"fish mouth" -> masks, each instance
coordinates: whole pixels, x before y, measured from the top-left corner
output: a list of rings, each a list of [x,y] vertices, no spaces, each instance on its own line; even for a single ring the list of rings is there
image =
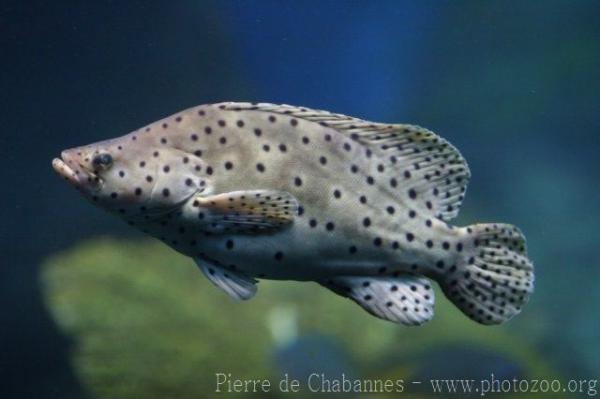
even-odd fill
[[[88,189],[94,191],[98,191],[101,187],[102,181],[97,175],[85,169],[72,154],[70,150],[64,150],[59,158],[54,158],[52,162],[52,166],[56,173],[73,186],[78,189]]]
[[[80,184],[79,175],[81,173],[76,173],[62,158],[54,158],[52,162],[52,166],[56,173],[70,183],[76,186]]]

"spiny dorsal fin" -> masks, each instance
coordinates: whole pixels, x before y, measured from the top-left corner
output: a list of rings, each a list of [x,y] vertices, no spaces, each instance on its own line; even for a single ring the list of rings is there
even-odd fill
[[[205,225],[207,230],[213,232],[236,232],[257,233],[263,231],[280,229],[292,223],[298,211],[298,202],[292,195],[286,192],[273,190],[247,190],[245,191],[237,191],[208,196],[198,195],[191,200],[191,207],[197,215],[197,223]]]
[[[326,282],[321,282],[321,284],[342,296],[350,298],[370,313],[382,319],[411,326],[420,325],[431,319],[434,313],[434,292],[429,281],[425,278],[407,274],[403,274],[397,277],[351,276],[344,276],[336,277]]]
[[[365,155],[373,159],[369,173],[375,175],[385,175],[387,189],[411,200],[423,211],[447,221],[457,216],[470,176],[470,172],[466,162],[457,149],[448,142],[427,129],[418,126],[406,124],[389,124],[375,123],[339,114],[299,107],[261,103],[256,104],[246,103],[223,103],[217,105],[220,109],[233,111],[252,110],[281,114],[296,118],[318,123],[326,129],[330,128],[345,135],[349,141],[357,142],[365,146]]]

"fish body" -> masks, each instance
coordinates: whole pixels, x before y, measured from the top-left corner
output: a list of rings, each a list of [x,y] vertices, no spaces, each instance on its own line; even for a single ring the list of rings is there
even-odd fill
[[[61,158],[53,160],[54,168],[95,204],[125,219],[128,223],[161,240],[183,254],[194,258],[208,279],[236,299],[250,299],[256,292],[256,279],[314,281],[354,301],[377,317],[408,325],[418,325],[433,317],[434,297],[430,279],[438,282],[447,296],[469,317],[484,324],[498,324],[518,313],[533,289],[533,266],[526,254],[524,237],[516,227],[503,224],[483,224],[457,228],[447,223],[458,213],[471,172],[460,153],[445,140],[426,129],[414,125],[374,123],[329,112],[283,105],[239,103],[222,103],[191,108],[148,125],[123,137],[64,151]]]

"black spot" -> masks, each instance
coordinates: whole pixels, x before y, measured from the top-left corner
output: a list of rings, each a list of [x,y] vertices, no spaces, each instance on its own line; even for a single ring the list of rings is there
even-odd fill
[[[450,248],[450,244],[447,242],[443,242],[442,247],[444,248],[442,249],[448,250]]]
[[[294,179],[294,183],[296,186],[300,186],[302,185],[302,181],[300,177],[295,177]]]
[[[206,168],[206,172],[208,175],[212,175],[213,173],[213,168],[211,166],[207,166]]]
[[[262,132],[261,129],[257,128],[254,129],[254,133],[257,137],[261,136]]]
[[[159,152],[158,151],[154,151],[153,153],[153,157],[158,157],[159,156]]]
[[[391,215],[395,213],[395,209],[391,206],[388,206],[386,209],[387,212]]]
[[[367,203],[367,199],[366,196],[362,195],[363,196],[360,196],[359,200],[362,204],[366,204]]]
[[[371,225],[371,221],[370,219],[371,218],[365,217],[362,222],[364,227],[368,227]]]
[[[205,134],[210,135],[212,132],[212,128],[210,126],[206,126],[204,130]]]
[[[185,181],[185,184],[188,186],[192,186],[193,184],[193,180],[191,178],[187,178]]]
[[[349,253],[353,254],[357,252],[357,250],[356,246],[350,246],[348,250],[349,250]]]
[[[416,199],[417,195],[416,191],[414,189],[410,189],[408,192],[409,198],[414,199]]]
[[[287,148],[285,144],[280,144],[279,146],[279,150],[282,152],[286,152],[287,150]]]
[[[123,178],[125,176],[125,172],[123,171],[119,171],[118,173],[121,178]]]
[[[232,248],[233,250],[234,244],[233,240],[227,240],[226,243],[226,248],[231,250]]]
[[[432,248],[433,246],[433,242],[432,240],[428,240],[426,241],[426,245],[428,248]]]
[[[460,252],[463,250],[463,244],[461,243],[457,243],[456,245],[456,249],[459,253]]]
[[[304,208],[301,206],[299,206],[298,209],[298,216],[302,216],[304,213]]]
[[[220,144],[225,145],[227,141],[226,137],[222,136],[219,140]]]
[[[413,210],[409,210],[409,213],[408,214],[410,218],[415,218],[416,216],[416,212]]]
[[[314,219],[310,219],[309,224],[311,228],[315,228],[317,225],[317,221]]]
[[[257,163],[256,166],[256,170],[257,170],[262,173],[263,172],[265,171],[265,165],[264,165],[261,163]]]
[[[373,244],[378,247],[382,245],[382,239],[380,237],[376,237],[373,241]]]
[[[357,173],[358,171],[358,166],[356,165],[351,165],[351,172],[353,173]]]
[[[276,117],[272,115],[270,116],[269,116],[268,120],[270,121],[268,122],[274,123],[276,121]]]
[[[138,187],[139,188],[136,188],[134,192],[136,196],[140,196],[142,193],[142,189]]]
[[[336,189],[337,190],[334,190],[333,194],[336,199],[342,198],[341,197],[341,193],[340,191]]]
[[[366,180],[369,185],[373,185],[374,183],[374,178],[371,176],[367,176],[367,179]]]
[[[162,195],[165,197],[168,197],[170,194],[170,190],[168,188],[164,188],[162,191]]]
[[[344,143],[343,148],[347,151],[351,151],[351,145],[348,143]]]
[[[407,241],[412,242],[414,239],[414,234],[410,233],[407,233],[406,236]]]
[[[365,301],[368,301],[372,299],[372,296],[370,295],[365,295],[364,298]]]
[[[291,119],[290,122],[291,126],[296,126],[298,125],[298,121],[295,119]]]
[[[264,144],[266,145],[262,145],[264,146],[262,147],[265,152],[269,152],[270,148],[271,147],[267,144]]]
[[[233,166],[232,162],[228,161],[226,163],[225,161],[224,167],[225,165],[225,169],[230,170],[234,167]]]
[[[328,222],[326,225],[326,229],[329,231],[333,231],[335,226],[333,222]]]
[[[302,143],[304,144],[308,144],[310,143],[310,139],[306,136],[303,136],[302,139]]]
[[[319,162],[323,165],[325,165],[327,162],[327,158],[323,156],[322,155],[319,159]]]
[[[443,269],[444,267],[444,262],[441,260],[436,263],[436,267],[439,269]]]
[[[183,157],[183,163],[185,164],[189,163],[189,159],[186,155],[186,157]]]
[[[236,123],[239,128],[242,128],[244,125],[244,121],[242,120],[238,120],[237,123]]]
[[[406,170],[404,173],[404,177],[408,179],[409,177],[410,179],[411,175],[410,171]]]
[[[432,227],[432,221],[429,219],[427,219],[425,223],[427,227]]]
[[[282,252],[278,251],[279,252],[276,252],[274,256],[275,260],[280,261],[283,259],[284,254]]]
[[[119,195],[115,192],[112,192],[110,195],[110,196],[112,199],[116,199],[118,196]]]
[[[141,161],[139,164],[140,169],[141,168],[145,167],[146,163],[145,161]]]
[[[169,165],[165,165],[163,168],[164,173],[168,173],[170,170],[170,169]]]
[[[330,134],[325,134],[324,138],[326,142],[327,140],[328,142],[331,141],[332,138]]]
[[[149,175],[146,176],[146,180],[147,182],[151,182],[153,181],[153,177]]]
[[[220,127],[224,127],[226,126],[226,122],[224,120],[220,120],[219,119],[218,124]]]

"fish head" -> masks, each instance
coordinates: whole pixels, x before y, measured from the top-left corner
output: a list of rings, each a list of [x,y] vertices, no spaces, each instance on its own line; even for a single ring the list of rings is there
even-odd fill
[[[193,154],[188,154],[176,148],[155,143],[154,140],[128,135],[121,138],[96,143],[64,150],[59,158],[55,158],[52,163],[54,170],[81,193],[87,199],[97,206],[127,219],[142,215],[146,220],[175,210],[196,193],[205,191],[207,187],[207,179],[199,173],[202,169],[202,160]]]

